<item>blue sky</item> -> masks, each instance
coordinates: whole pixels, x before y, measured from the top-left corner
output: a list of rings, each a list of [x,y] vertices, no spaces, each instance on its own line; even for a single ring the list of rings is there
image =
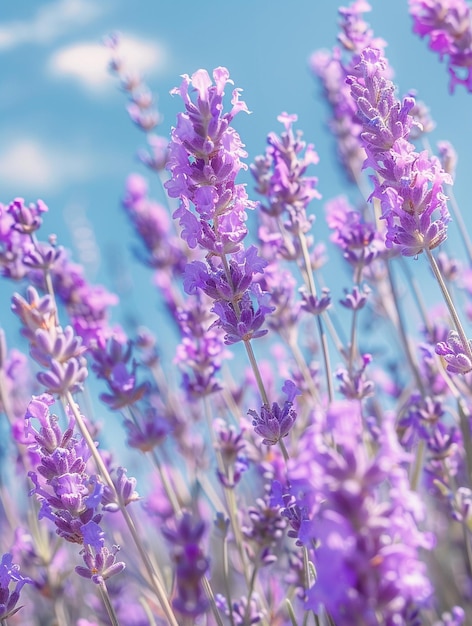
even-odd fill
[[[324,199],[345,192],[344,179],[334,159],[334,146],[326,127],[327,110],[319,95],[319,87],[309,74],[307,60],[313,50],[333,47],[337,31],[337,3],[332,0],[242,0],[238,3],[209,0],[194,1],[116,0],[26,0],[3,2],[0,11],[0,61],[1,65],[0,132],[0,202],[6,203],[18,195],[30,201],[40,197],[51,207],[45,228],[58,234],[60,242],[73,249],[74,256],[85,263],[90,279],[113,285],[112,275],[117,273],[135,286],[128,293],[128,314],[133,314],[132,300],[146,297],[150,305],[142,320],[149,324],[157,300],[149,291],[150,275],[133,263],[130,248],[134,238],[119,205],[127,174],[133,171],[147,172],[135,160],[136,150],[144,145],[144,138],[126,117],[124,96],[106,73],[107,54],[100,41],[110,31],[121,31],[124,42],[123,51],[131,67],[143,72],[158,100],[164,120],[159,132],[165,136],[182,106],[179,98],[168,95],[171,88],[179,84],[181,74],[225,64],[253,114],[239,117],[236,124],[252,158],[264,151],[267,132],[280,129],[275,117],[281,112],[297,113],[307,141],[314,143],[321,160],[316,172]],[[406,1],[372,0],[368,18],[376,34],[388,42],[387,52],[402,93],[413,87],[430,108],[437,125],[431,140],[449,139],[460,155],[455,193],[460,204],[468,210],[467,184],[472,164],[472,96],[461,89],[453,96],[449,95],[447,70],[413,33]],[[321,205],[317,209],[320,238],[325,237]],[[7,314],[7,307],[1,309],[0,320]]]

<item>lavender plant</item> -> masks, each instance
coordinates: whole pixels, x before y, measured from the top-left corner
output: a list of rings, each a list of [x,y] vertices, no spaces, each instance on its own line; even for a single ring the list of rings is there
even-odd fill
[[[30,357],[9,345],[14,339],[0,332],[0,407],[10,436],[4,450],[1,504],[0,624],[4,625],[171,626],[309,626],[456,626],[472,623],[472,479],[470,293],[470,246],[464,232],[465,261],[451,256],[447,240],[453,228],[449,208],[456,156],[451,145],[442,142],[436,155],[421,144],[434,125],[425,106],[411,92],[399,99],[382,39],[374,34],[362,15],[371,9],[365,0],[340,9],[340,34],[334,51],[313,54],[310,64],[333,114],[330,125],[347,182],[344,195],[325,200],[326,222],[332,233],[330,252],[341,255],[347,271],[342,300],[332,296],[335,281],[314,221],[322,200],[315,171],[320,157],[297,126],[297,115],[280,112],[282,130],[268,134],[266,152],[250,161],[237,128],[237,114],[249,112],[238,87],[226,93],[233,80],[225,67],[185,74],[173,92],[183,107],[172,130],[155,133],[162,120],[144,79],[128,72],[117,34],[107,38],[112,70],[128,98],[128,116],[146,136],[148,147],[138,158],[160,185],[167,204],[151,199],[148,181],[139,173],[127,177],[122,205],[137,237],[136,256],[149,269],[178,339],[172,364],[162,358],[159,345],[167,329],[122,328],[111,323],[109,310],[119,299],[105,288],[91,284],[53,235],[43,234],[44,201],[28,204],[20,197],[0,207],[0,272],[16,290],[10,302]],[[418,34],[430,34],[431,48],[449,56],[452,85],[470,85],[470,15],[463,2],[410,2]],[[110,430],[95,418],[102,404],[123,427],[118,434],[126,441],[127,459],[117,458],[106,445]],[[437,282],[439,302],[427,306],[413,270],[424,262],[430,269],[431,289]],[[244,169],[251,172],[254,186],[243,183]]]

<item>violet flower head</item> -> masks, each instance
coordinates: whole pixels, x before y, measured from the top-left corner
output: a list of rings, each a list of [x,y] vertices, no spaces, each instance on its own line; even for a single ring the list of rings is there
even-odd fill
[[[27,444],[30,449],[38,454],[38,463],[36,469],[28,473],[33,485],[30,495],[35,495],[41,505],[39,518],[49,518],[55,525],[57,534],[72,543],[83,544],[84,540],[82,526],[92,521],[98,524],[102,515],[96,510],[100,503],[103,487],[97,478],[87,475],[85,468],[91,453],[84,439],[73,434],[74,418],[69,409],[69,424],[63,432],[59,425],[58,418],[48,410],[54,401],[49,394],[32,398],[25,415]],[[39,421],[40,427],[38,431],[33,425],[32,420]]]
[[[287,398],[283,406],[275,401],[270,408],[267,404],[262,406],[259,414],[253,410],[249,410],[248,413],[253,419],[253,424],[255,432],[263,438],[262,443],[269,446],[278,444],[279,440],[288,436],[297,416],[296,411],[292,408],[294,399],[300,392],[292,381],[287,380],[281,390],[286,394]]]
[[[258,157],[251,171],[257,183],[256,190],[267,199],[261,205],[262,210],[274,217],[282,216],[288,220],[284,224],[287,229],[294,234],[305,233],[310,230],[313,219],[307,216],[306,211],[308,206],[312,199],[322,197],[316,187],[318,178],[306,175],[307,168],[311,165],[318,163],[319,158],[312,145],[307,145],[301,140],[302,134],[299,130],[295,136],[292,127],[293,123],[297,120],[297,116],[283,113],[277,119],[282,123],[285,129],[279,136],[274,133],[270,133],[267,139],[269,146],[264,157]]]
[[[235,183],[235,179],[240,170],[247,167],[240,160],[247,156],[239,136],[230,125],[235,115],[241,111],[249,112],[246,105],[239,97],[240,89],[233,90],[231,111],[223,113],[224,88],[230,81],[228,69],[220,67],[213,71],[214,85],[205,69],[198,70],[191,77],[184,75],[180,88],[174,89],[172,93],[181,95],[187,112],[179,114],[176,127],[172,131],[168,167],[172,177],[165,185],[170,196],[181,199],[180,207],[173,215],[179,218],[183,237],[192,249],[198,244],[219,255],[238,250],[247,230],[244,224],[246,217],[246,209],[253,208],[253,203],[249,202],[244,185]],[[191,87],[196,95],[193,100],[189,92]],[[191,203],[195,208],[195,213],[191,209]]]
[[[170,234],[170,221],[167,210],[160,204],[149,197],[147,181],[141,176],[137,174],[131,174],[126,181],[126,192],[122,202],[127,214],[130,219],[137,234],[140,238],[146,250],[145,255],[140,249],[135,252],[139,260],[156,269],[162,270],[166,269],[170,271],[171,275],[181,274],[186,262],[185,256],[179,245],[180,240]]]
[[[23,607],[16,607],[19,600],[21,590],[25,584],[34,584],[30,578],[22,576],[19,572],[19,566],[12,563],[13,558],[10,552],[2,555],[0,566],[0,619],[3,621],[15,614]],[[14,589],[9,588],[13,582]]]
[[[429,40],[429,49],[439,54],[441,61],[446,57],[450,76],[450,92],[453,93],[456,85],[463,85],[468,91],[472,93],[472,9],[466,0],[409,0],[410,10],[414,25],[412,30],[422,38],[426,36]]]
[[[360,62],[354,69],[355,74],[346,79],[351,86],[351,94],[357,104],[359,117],[363,126],[362,139],[367,155],[364,167],[370,166],[377,175],[374,179],[375,188],[372,196],[379,198],[383,212],[382,217],[387,223],[386,244],[388,248],[398,246],[404,256],[417,256],[425,250],[430,250],[441,244],[447,237],[447,227],[450,217],[443,188],[443,184],[452,184],[452,178],[442,168],[438,159],[430,156],[426,151],[417,154],[408,139],[414,121],[411,115],[415,102],[413,98],[407,97],[401,102],[395,98],[395,88],[392,82],[384,77],[386,62],[379,50],[368,48],[360,54]]]
[[[244,293],[239,301],[239,312],[236,311],[236,307],[231,303],[222,300],[216,301],[211,310],[218,316],[218,320],[214,324],[225,332],[224,343],[230,345],[242,341],[249,341],[256,338],[264,336],[269,331],[266,329],[261,329],[267,315],[273,311],[273,308],[270,304],[270,297],[268,293],[261,290],[260,286],[256,283],[251,286],[251,288]]]
[[[447,341],[438,343],[435,349],[436,353],[444,359],[447,365],[446,366],[447,371],[453,374],[466,374],[472,370],[472,361],[470,357],[470,353],[472,350],[472,341],[469,339],[469,350],[464,346],[460,337],[457,331],[452,330],[448,333]]]
[[[101,584],[106,580],[122,572],[125,568],[125,562],[116,562],[116,555],[119,550],[119,546],[114,546],[110,551],[104,544],[104,534],[99,525],[92,521],[90,521],[82,527],[85,548],[81,551],[85,566],[77,566],[75,569],[76,573],[82,577],[90,579],[96,584]]]

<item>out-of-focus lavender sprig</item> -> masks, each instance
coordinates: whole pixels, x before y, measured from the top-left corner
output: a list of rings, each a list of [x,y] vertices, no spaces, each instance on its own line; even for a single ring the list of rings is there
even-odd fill
[[[105,45],[111,50],[112,56],[109,66],[111,71],[119,77],[122,89],[129,95],[129,103],[127,109],[129,116],[136,126],[146,133],[149,151],[139,151],[138,157],[143,164],[153,171],[160,173],[165,169],[168,157],[168,140],[152,131],[162,122],[162,118],[155,104],[153,96],[149,88],[140,76],[127,70],[126,63],[120,55],[120,33],[114,33],[105,38]]]
[[[19,566],[14,564],[12,555],[7,553],[2,555],[0,566],[0,620],[2,624],[6,624],[6,620],[19,611],[22,607],[17,606],[20,596],[21,591],[25,584],[32,584],[33,582],[30,578],[22,576],[19,571]],[[14,588],[10,588],[13,582]]]
[[[205,556],[200,546],[205,530],[205,524],[187,512],[177,521],[175,528],[163,527],[163,534],[172,547],[172,559],[175,565],[176,594],[172,604],[180,615],[185,616],[196,617],[206,612],[208,605],[208,601],[203,589],[202,580],[209,566],[209,561]]]
[[[429,40],[429,48],[440,56],[441,62],[446,56],[450,80],[450,92],[453,93],[457,85],[463,85],[468,91],[472,93],[472,9],[466,0],[409,0],[410,12],[413,19],[413,31],[422,38],[426,36]]]
[[[356,0],[347,7],[339,8],[340,20],[340,33],[338,37],[341,48],[335,48],[333,52],[319,51],[314,53],[310,60],[311,71],[322,80],[325,96],[332,109],[334,115],[330,121],[330,127],[337,140],[337,145],[339,158],[350,180],[354,181],[359,185],[365,154],[363,147],[359,139],[362,128],[356,115],[356,109],[349,92],[349,88],[345,80],[359,60],[359,55],[366,46],[373,46],[383,51],[386,45],[384,40],[375,37],[367,22],[363,20],[362,14],[371,10],[369,3],[365,0]]]

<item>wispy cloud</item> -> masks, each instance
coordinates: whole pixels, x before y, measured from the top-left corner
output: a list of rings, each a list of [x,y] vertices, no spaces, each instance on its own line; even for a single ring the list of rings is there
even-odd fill
[[[53,76],[61,78],[65,76],[75,79],[86,89],[96,92],[103,92],[116,85],[116,80],[109,75],[108,68],[110,60],[110,50],[103,45],[93,42],[87,41],[69,45],[58,50],[49,58],[48,69]],[[119,49],[120,55],[129,71],[140,73],[147,73],[161,70],[166,62],[166,53],[164,47],[157,43],[128,35],[120,34],[120,44]]]
[[[40,44],[50,43],[62,35],[77,28],[77,26],[89,23],[103,12],[104,4],[93,0],[56,0],[56,2],[51,2],[45,6],[40,7],[33,18],[29,20],[8,22],[0,24],[0,52],[14,48],[20,45],[33,43]]]
[[[4,146],[0,153],[0,185],[9,192],[21,195],[27,192],[42,193],[55,190],[73,181],[79,181],[89,178],[94,172],[94,165],[87,154],[80,154],[76,151],[68,152],[60,147],[52,147],[32,138],[17,138]]]

